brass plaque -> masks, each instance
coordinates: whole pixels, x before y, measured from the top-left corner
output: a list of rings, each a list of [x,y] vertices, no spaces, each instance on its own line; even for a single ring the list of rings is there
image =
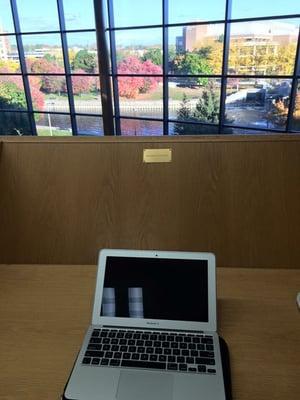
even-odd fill
[[[143,154],[143,162],[148,163],[156,163],[171,162],[172,160],[172,150],[170,149],[144,149]]]

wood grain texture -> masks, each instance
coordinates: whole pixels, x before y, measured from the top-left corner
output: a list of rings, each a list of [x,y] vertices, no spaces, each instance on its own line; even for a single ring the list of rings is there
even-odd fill
[[[0,400],[22,400],[59,399],[77,353],[81,346],[84,334],[91,319],[92,306],[96,275],[96,266],[0,265],[0,318],[1,322],[0,339]],[[300,286],[300,270],[228,268],[217,268],[218,286],[218,330],[227,342],[230,350],[233,390],[233,398],[240,400],[298,400],[300,396],[299,380],[300,370],[300,315],[295,302],[297,292]]]
[[[241,139],[173,138],[107,138],[84,140],[43,140],[32,138],[23,140],[9,139],[3,141],[0,169],[0,263],[96,264],[98,249],[106,247],[175,250],[211,251],[216,254],[219,265],[227,266],[300,268],[300,141],[299,137]],[[160,164],[143,164],[142,159],[143,148],[172,148],[172,163]]]

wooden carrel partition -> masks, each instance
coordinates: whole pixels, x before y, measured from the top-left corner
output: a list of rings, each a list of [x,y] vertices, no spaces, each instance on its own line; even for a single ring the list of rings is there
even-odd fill
[[[38,138],[27,137],[15,138],[3,137],[0,142],[0,263],[39,264],[96,264],[98,250],[105,247],[172,250],[213,251],[217,257],[217,264],[222,266],[269,267],[300,268],[300,136],[281,136],[236,137],[232,136],[209,137],[113,138]],[[150,148],[172,148],[172,163],[143,163],[143,150]]]

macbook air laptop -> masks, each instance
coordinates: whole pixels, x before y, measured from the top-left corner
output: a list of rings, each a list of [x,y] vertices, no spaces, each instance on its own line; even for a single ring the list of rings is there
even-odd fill
[[[65,399],[74,400],[225,400],[225,396],[219,340],[216,330],[216,278],[215,255],[208,253],[155,251],[121,250],[105,249],[100,251],[92,321],[85,338],[64,393]]]

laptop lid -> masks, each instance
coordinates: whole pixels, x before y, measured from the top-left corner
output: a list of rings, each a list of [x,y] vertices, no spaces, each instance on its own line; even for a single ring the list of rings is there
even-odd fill
[[[102,249],[99,254],[98,269],[92,323],[96,325],[104,325],[120,327],[126,327],[205,331],[216,331],[216,277],[215,256],[211,253],[164,251]]]

